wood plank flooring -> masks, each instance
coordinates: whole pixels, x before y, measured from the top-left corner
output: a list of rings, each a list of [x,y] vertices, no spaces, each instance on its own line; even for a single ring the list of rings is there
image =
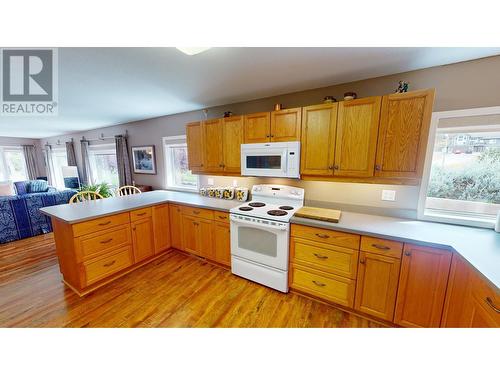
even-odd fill
[[[283,294],[235,276],[225,269],[175,250],[168,253],[151,263],[81,299],[62,283],[55,252],[55,246],[52,233],[6,244],[0,246],[0,327],[379,327],[376,323],[293,293]]]

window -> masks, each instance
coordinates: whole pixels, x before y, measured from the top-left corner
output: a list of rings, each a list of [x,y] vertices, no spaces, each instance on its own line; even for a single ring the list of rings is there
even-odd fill
[[[68,166],[67,159],[67,153],[65,148],[52,148],[52,160],[54,171],[54,183],[57,188],[61,189],[65,188],[63,176],[62,171],[62,167]]]
[[[114,187],[118,187],[119,183],[116,153],[116,149],[114,144],[108,144],[104,145],[91,145],[89,148],[89,157],[92,183],[107,183]]]
[[[188,162],[186,138],[185,136],[176,136],[172,137],[164,137],[163,141],[166,171],[166,187],[171,189],[190,190],[198,190],[199,183],[199,179],[197,175],[192,174],[188,167]]]
[[[487,108],[465,111],[442,112],[434,115],[426,163],[426,174],[422,186],[419,207],[419,218],[437,221],[486,227],[492,227],[497,213],[500,209],[500,108],[498,114],[482,114]]]
[[[4,147],[0,147],[0,180],[21,181],[28,179],[25,160],[23,151],[21,147],[15,146],[6,146]]]

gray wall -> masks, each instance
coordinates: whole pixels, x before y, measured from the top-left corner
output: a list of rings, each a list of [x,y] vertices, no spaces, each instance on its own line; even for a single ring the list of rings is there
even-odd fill
[[[223,112],[230,110],[236,114],[242,114],[272,110],[274,103],[281,103],[287,108],[303,106],[320,103],[325,95],[332,95],[340,100],[346,91],[354,91],[361,97],[392,93],[400,80],[410,81],[410,90],[429,88],[436,88],[434,111],[439,111],[493,106],[500,105],[500,55],[487,58],[393,75],[328,87],[210,108],[207,113],[209,118],[222,117]],[[161,141],[164,136],[185,134],[184,126],[188,122],[204,119],[203,111],[193,111],[83,132],[64,136],[47,138],[42,140],[43,145],[46,141],[53,143],[59,139],[63,142],[72,137],[77,141],[83,136],[92,139],[103,133],[107,137],[129,131],[129,146],[148,145],[156,145],[158,175],[134,175],[135,183],[151,185],[155,188],[163,188],[165,179],[162,146]],[[388,187],[381,185],[299,181],[293,183],[306,188],[306,199],[317,201],[336,202],[367,206],[416,210],[418,198],[418,187],[398,186],[389,187],[397,191],[396,202],[381,202],[380,197],[381,190]],[[239,185],[249,185],[254,182],[263,182],[258,180],[238,178]],[[231,182],[227,179],[218,177],[215,181],[215,185]],[[80,155],[79,142],[76,143],[76,153]],[[202,184],[206,184],[206,177],[202,177]]]
[[[30,145],[34,145],[36,149],[38,155],[37,160],[37,165],[39,170],[40,176],[46,176],[46,171],[43,156],[40,140],[36,139],[23,138],[7,137],[0,137],[0,146],[13,146]]]

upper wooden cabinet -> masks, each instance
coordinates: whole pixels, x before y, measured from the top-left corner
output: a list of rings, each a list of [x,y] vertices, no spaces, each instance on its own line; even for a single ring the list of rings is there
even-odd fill
[[[189,169],[193,172],[200,172],[203,168],[203,144],[202,127],[201,122],[194,122],[186,125],[186,137],[188,156],[188,165]]]
[[[268,112],[262,112],[260,113],[250,114],[244,116],[244,143],[263,143],[270,142],[271,138],[270,139],[271,119],[271,114]]]
[[[241,161],[241,144],[244,143],[244,120],[243,116],[226,117],[222,120],[222,124],[223,132],[222,130],[223,158],[223,166],[224,172],[233,173],[240,173],[241,169],[240,167]]]
[[[415,245],[405,244],[404,246],[397,298],[394,322],[402,326],[411,327],[439,327],[440,325],[451,262],[452,255],[451,251],[443,250]]]
[[[338,103],[326,104],[304,107],[302,113],[301,150],[301,174],[310,175],[326,176],[333,175],[334,150],[337,121],[337,115]]]
[[[370,97],[349,101],[343,101],[339,103],[335,150],[334,175],[346,177],[368,177],[373,176],[377,143],[381,102],[381,97]]]
[[[222,119],[214,119],[203,121],[202,126],[203,152],[203,171],[208,172],[219,172],[223,171],[223,136]]]
[[[392,94],[383,97],[377,151],[375,176],[393,178],[421,178],[422,174],[428,137],[434,97],[434,89]]]
[[[301,108],[294,108],[292,109],[287,109],[271,112],[271,130],[270,134],[272,142],[281,142],[298,141],[300,140],[301,126]]]

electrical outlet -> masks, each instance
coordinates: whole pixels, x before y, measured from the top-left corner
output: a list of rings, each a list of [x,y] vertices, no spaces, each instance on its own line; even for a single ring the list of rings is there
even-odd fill
[[[209,178],[207,179],[207,183],[209,186],[213,186],[214,184],[214,180],[213,178]]]
[[[396,191],[394,190],[382,190],[382,193],[381,200],[386,201],[395,201],[396,199]]]
[[[238,183],[236,179],[233,179],[233,184],[232,182],[233,186],[233,187],[237,187],[238,185]]]

